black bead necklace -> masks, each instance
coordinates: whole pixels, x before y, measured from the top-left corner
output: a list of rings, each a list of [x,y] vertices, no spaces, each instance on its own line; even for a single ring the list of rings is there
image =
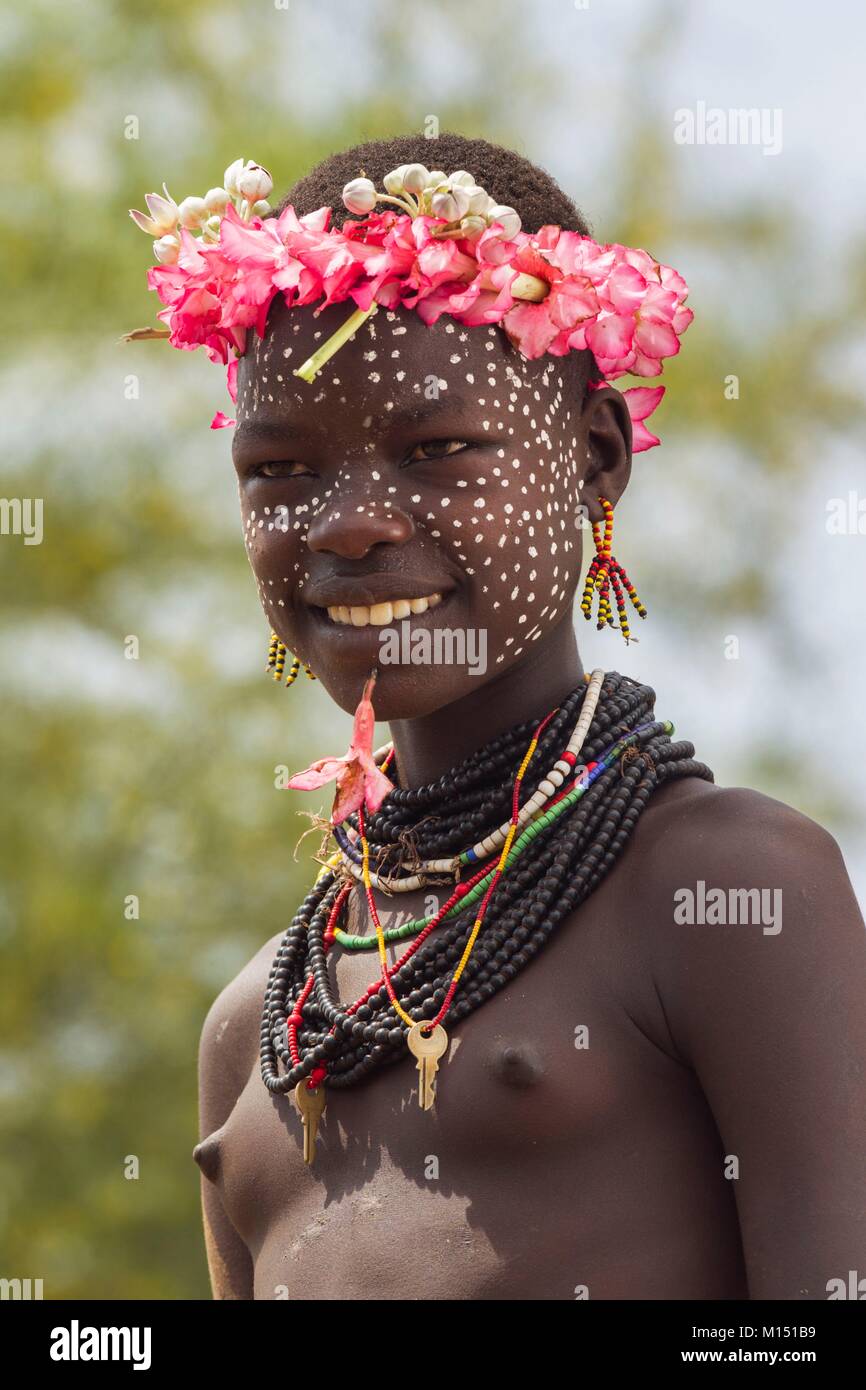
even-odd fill
[[[450,1012],[455,1020],[477,1009],[527,965],[558,926],[597,887],[623,851],[655,788],[685,775],[713,781],[711,770],[695,759],[692,743],[674,740],[653,717],[655,695],[651,688],[613,672],[607,673],[581,756],[589,764],[633,730],[643,729],[632,748],[595,780],[579,801],[536,839],[499,883]],[[265,990],[260,1053],[262,1079],[271,1093],[286,1093],[323,1076],[328,1089],[356,1085],[377,1069],[407,1056],[407,1031],[393,1009],[384,984],[350,1015],[333,995],[326,965],[325,927],[347,880],[341,870],[327,869],[304,900],[281,941]],[[455,853],[497,828],[510,815],[513,778],[536,724],[533,720],[513,727],[428,786],[391,791],[376,814],[365,819],[366,840],[392,872],[399,872],[410,835],[414,853],[425,860]],[[391,980],[402,1005],[420,1020],[433,1018],[442,1004],[452,973],[463,952],[475,913],[468,909],[442,923]],[[566,697],[545,728],[524,787],[530,796],[566,742],[579,716],[586,688],[583,683]],[[295,1017],[299,1062],[294,1063],[287,1044],[286,1020]],[[347,821],[357,831],[357,815]]]

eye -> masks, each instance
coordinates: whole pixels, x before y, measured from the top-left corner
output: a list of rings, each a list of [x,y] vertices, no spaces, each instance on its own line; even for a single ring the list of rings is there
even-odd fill
[[[297,477],[312,477],[316,475],[305,465],[293,460],[278,460],[266,462],[256,466],[252,471],[253,476],[271,479]]]
[[[408,457],[407,462],[444,458],[463,451],[471,446],[465,441],[457,439],[445,439],[429,441],[416,445]]]

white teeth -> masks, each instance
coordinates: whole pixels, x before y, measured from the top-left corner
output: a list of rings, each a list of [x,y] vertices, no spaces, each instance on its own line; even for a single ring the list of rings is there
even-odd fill
[[[381,626],[407,618],[412,614],[422,614],[429,608],[433,608],[442,602],[443,595],[438,592],[422,598],[402,599],[377,603],[370,606],[331,606],[326,609],[333,622],[360,627],[369,625]]]
[[[391,622],[393,617],[392,604],[389,602],[383,602],[371,606],[369,610],[369,620],[372,625],[384,625]]]

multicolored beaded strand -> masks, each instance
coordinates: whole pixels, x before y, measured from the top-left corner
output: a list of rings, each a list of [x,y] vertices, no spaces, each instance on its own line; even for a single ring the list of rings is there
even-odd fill
[[[576,764],[597,706],[605,675],[603,670],[597,669],[587,679],[588,683],[578,720],[566,748],[542,780],[530,799],[521,810],[518,825],[519,829],[541,812]],[[493,833],[453,858],[432,860],[421,863],[413,874],[400,878],[371,874],[372,885],[387,892],[409,892],[425,886],[431,876],[453,876],[463,867],[482,862],[498,850],[509,832],[510,821],[506,821]],[[341,827],[336,827],[335,837],[343,852],[343,862],[347,872],[358,880],[362,881],[361,854],[350,834]]]
[[[591,761],[573,786],[567,786],[551,801],[546,812],[530,825],[511,847],[508,860],[509,867],[528,848],[539,833],[550,827],[579,801],[593,783],[625,753],[644,737],[659,733],[670,735],[675,731],[671,721],[655,721],[643,725],[611,746],[597,761]],[[454,916],[473,904],[483,894],[493,872],[488,863],[482,866],[472,878],[459,885],[439,914],[437,920]],[[374,950],[378,944],[375,937],[350,934],[335,924],[332,934],[346,950]],[[383,934],[387,945],[414,935],[426,925],[426,919],[415,919],[398,927],[387,929]]]
[[[627,573],[611,553],[613,522],[613,506],[605,497],[598,497],[604,513],[604,525],[593,523],[593,536],[597,552],[590,565],[586,578],[580,607],[586,620],[590,620],[593,594],[598,593],[597,629],[601,630],[605,625],[615,628],[610,601],[610,591],[612,587],[619,620],[619,628],[626,642],[636,639],[631,636],[623,590],[627,593],[636,612],[643,619],[647,614]]]

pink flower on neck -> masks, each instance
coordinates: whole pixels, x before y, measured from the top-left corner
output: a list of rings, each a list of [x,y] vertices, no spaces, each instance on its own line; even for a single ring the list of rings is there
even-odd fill
[[[338,825],[363,805],[371,814],[376,812],[384,799],[393,788],[393,784],[374,762],[372,748],[375,719],[371,698],[375,677],[375,672],[366,682],[361,699],[355,712],[352,738],[347,754],[343,757],[328,757],[315,761],[305,770],[293,776],[286,786],[293,789],[315,790],[336,778],[337,790],[331,814],[331,824]]]

